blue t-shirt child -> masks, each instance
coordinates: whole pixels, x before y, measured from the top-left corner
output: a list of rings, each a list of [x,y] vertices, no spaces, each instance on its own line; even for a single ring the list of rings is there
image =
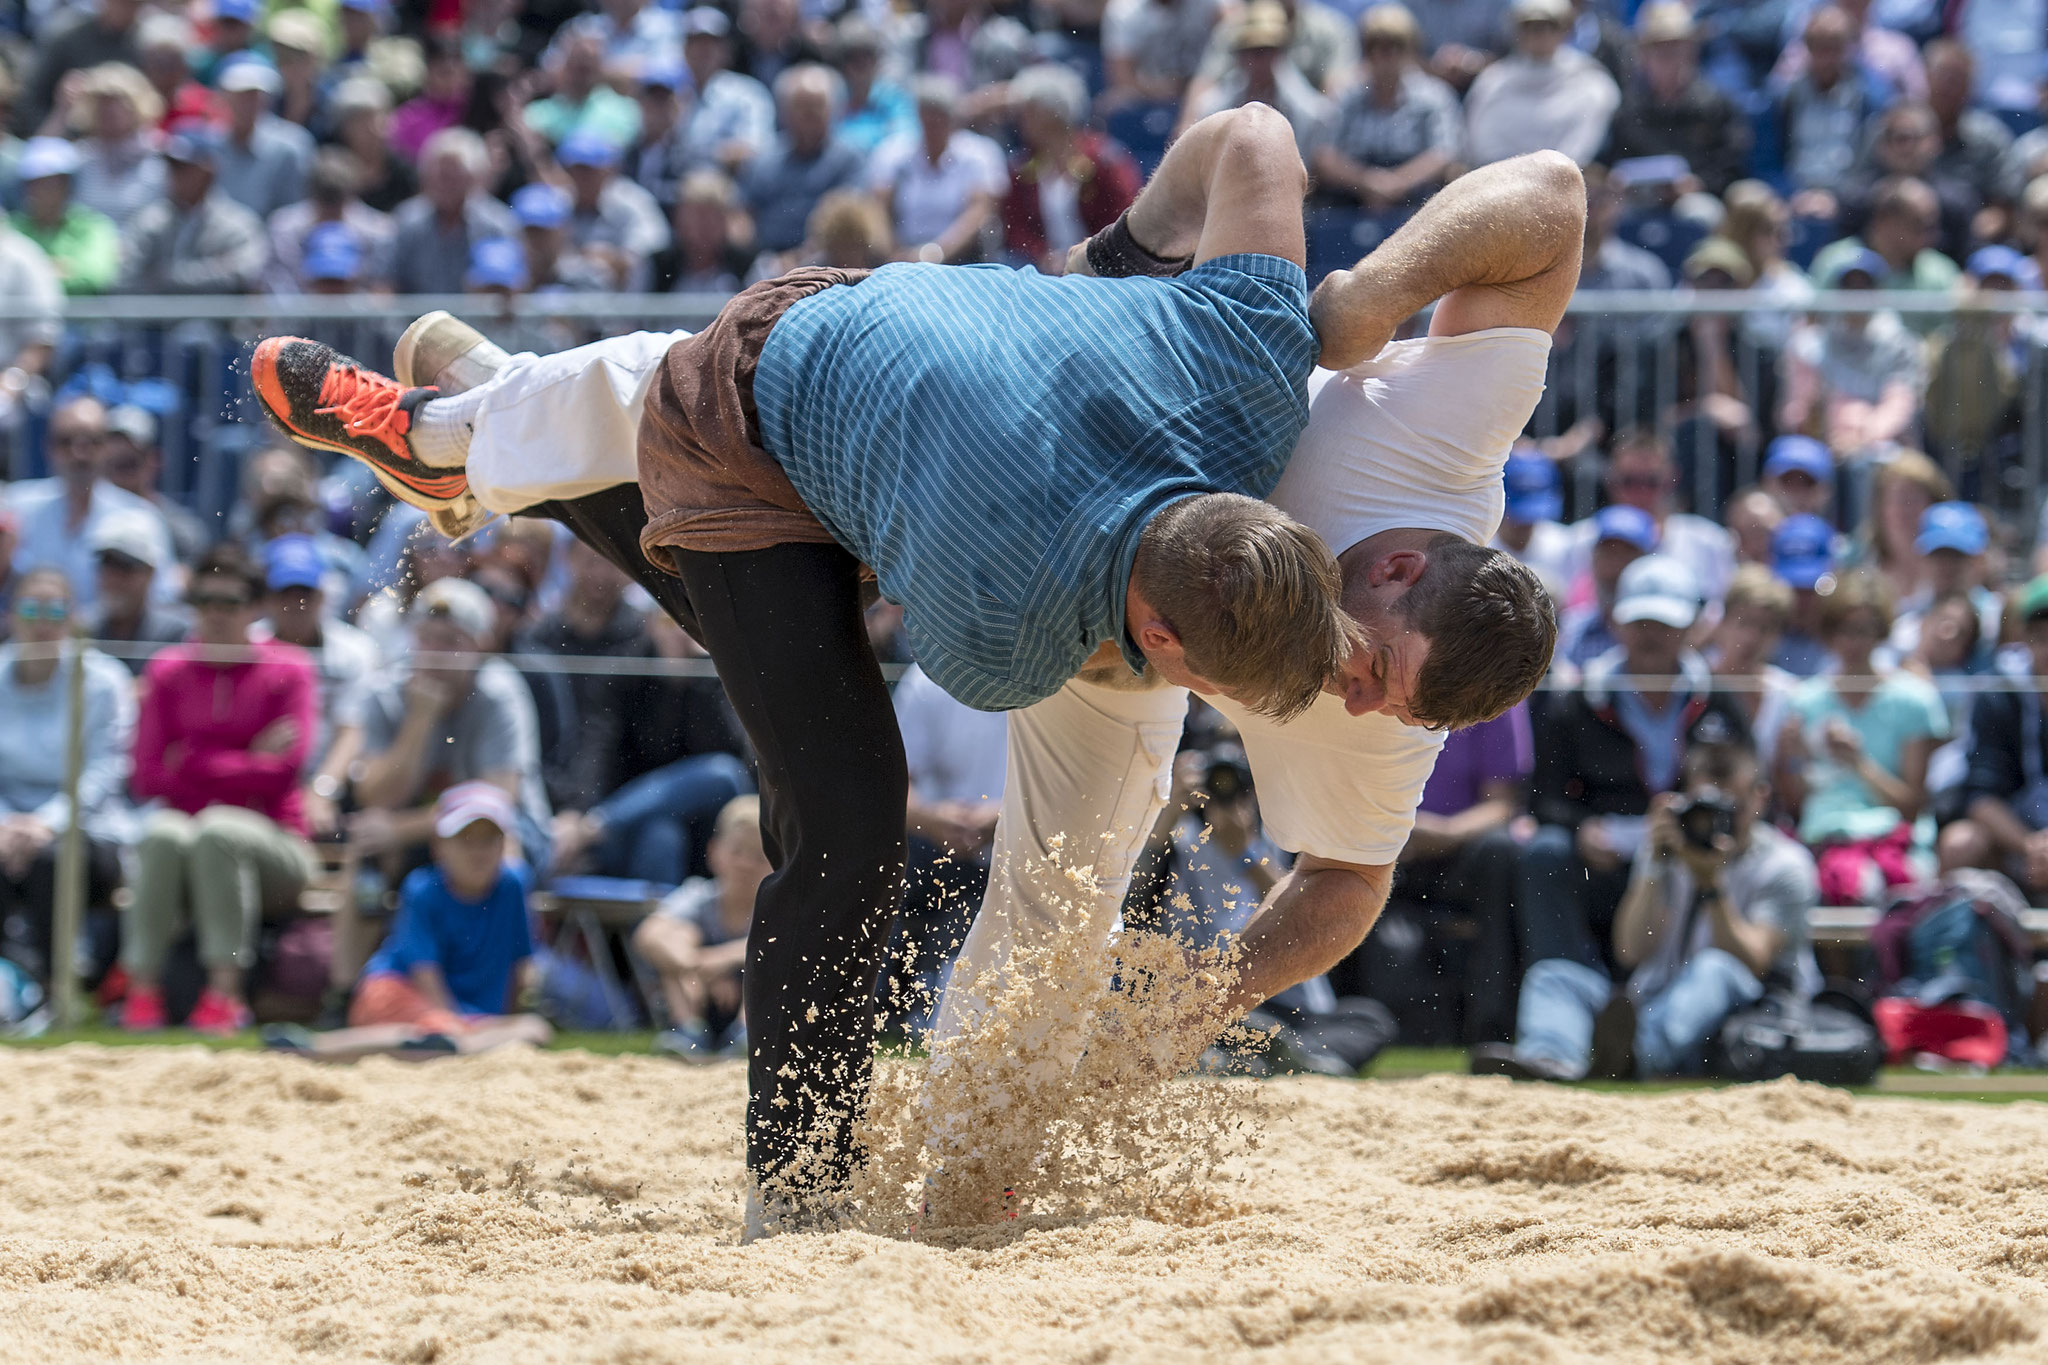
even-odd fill
[[[479,902],[463,902],[452,895],[439,868],[431,865],[416,870],[403,882],[394,927],[366,967],[366,975],[385,973],[407,976],[419,965],[438,967],[458,1010],[464,1014],[501,1015],[510,1007],[514,969],[534,948],[527,908],[533,873],[525,863],[505,864],[494,888]]]

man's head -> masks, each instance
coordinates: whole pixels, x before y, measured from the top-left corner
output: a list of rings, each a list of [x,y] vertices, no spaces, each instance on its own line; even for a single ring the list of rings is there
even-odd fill
[[[1746,564],[1737,569],[1724,600],[1722,617],[1712,639],[1719,656],[1716,662],[1721,670],[1736,674],[1753,674],[1772,658],[1790,621],[1793,603],[1791,589],[1760,564]]]
[[[602,194],[613,179],[621,158],[620,149],[601,135],[578,131],[565,139],[557,150],[557,162],[567,174],[572,185],[575,212],[588,214],[597,213]]]
[[[679,121],[682,109],[681,91],[686,88],[689,80],[686,68],[672,59],[647,64],[638,74],[636,89],[641,117],[641,144],[646,145],[660,141]]]
[[[568,229],[576,203],[569,192],[554,184],[536,181],[522,187],[511,197],[510,206],[520,226],[526,260],[536,278],[545,279],[551,275],[567,241]]]
[[[1027,67],[1010,83],[1010,97],[1025,146],[1037,150],[1060,145],[1088,120],[1088,91],[1082,78],[1065,65],[1042,63]]]
[[[1380,711],[1406,724],[1436,729],[1458,729],[1497,717],[1528,696],[1549,667],[1557,635],[1554,604],[1533,571],[1509,555],[1444,532],[1429,539],[1421,549],[1398,549],[1370,559],[1351,558],[1345,565],[1344,606],[1364,637],[1328,690],[1343,698],[1351,715]]]
[[[476,671],[483,661],[482,652],[496,625],[497,612],[488,594],[474,584],[460,578],[441,578],[424,587],[410,607],[415,654],[438,656],[429,664],[415,664],[415,672],[441,680],[456,696],[466,696],[473,684]]]
[[[194,565],[188,584],[186,600],[193,612],[192,639],[201,645],[223,648],[244,645],[259,614],[263,587],[262,575],[241,545],[223,540],[205,551]]]
[[[89,121],[93,137],[109,142],[119,142],[134,136],[161,119],[164,111],[163,99],[139,71],[121,62],[107,62],[88,70],[83,79],[82,91],[90,101]]]
[[[753,794],[732,798],[719,812],[712,837],[705,850],[707,866],[723,892],[736,900],[752,901],[762,883],[772,871],[763,847],[759,798]]]
[[[1414,12],[1396,0],[1383,0],[1366,8],[1359,19],[1361,50],[1372,81],[1384,83],[1397,81],[1408,65],[1418,58],[1422,45],[1422,33]]]
[[[1208,695],[1226,694],[1253,711],[1285,720],[1306,710],[1339,672],[1360,636],[1340,600],[1343,584],[1335,559],[1319,536],[1264,501],[1232,494],[1206,494],[1179,500],[1154,516],[1143,529],[1130,575],[1125,630],[1157,672],[1168,681]]]
[[[1804,435],[1786,434],[1771,441],[1762,470],[1765,486],[1787,515],[1826,515],[1833,493],[1834,463],[1832,454],[1822,442]]]
[[[1682,770],[1682,793],[1697,813],[1691,817],[1701,835],[1710,831],[1715,806],[1727,810],[1731,851],[1738,852],[1747,846],[1754,827],[1769,808],[1770,788],[1752,745],[1731,737],[1693,740],[1686,749]]]
[[[510,797],[497,785],[481,780],[455,784],[443,792],[434,809],[432,856],[455,900],[474,903],[485,899],[496,886],[502,872],[508,833],[516,829],[517,811]]]
[[[684,59],[697,89],[702,91],[713,77],[730,65],[730,20],[722,10],[710,5],[701,5],[689,10],[684,17]]]
[[[2032,673],[2038,679],[2048,679],[2048,573],[2032,579],[2018,595],[2018,608],[2024,639],[2030,653]]]
[[[217,150],[213,135],[209,130],[194,128],[175,133],[163,141],[161,152],[166,168],[168,197],[176,207],[190,211],[206,200],[215,183]]]
[[[340,7],[340,24],[344,51],[352,55],[361,54],[382,34],[389,6],[386,0],[342,0]]]
[[[446,104],[459,103],[468,99],[472,88],[472,76],[459,38],[453,35],[438,34],[428,38],[424,46],[425,67],[421,93],[429,99]]]
[[[800,157],[809,158],[820,154],[830,137],[832,124],[844,102],[844,85],[837,73],[820,64],[804,63],[787,68],[775,81],[774,90],[780,120],[792,151]]]
[[[146,610],[161,555],[161,529],[152,513],[139,508],[123,508],[102,519],[94,528],[88,545],[95,558],[99,605],[109,621],[128,623],[138,620]]]
[[[450,127],[431,135],[423,145],[420,158],[420,181],[422,193],[441,215],[451,219],[461,214],[469,198],[479,190],[489,171],[489,151],[480,137],[466,128]]]
[[[1636,561],[1655,551],[1661,538],[1654,518],[1637,507],[1616,503],[1602,509],[1594,516],[1594,539],[1590,566],[1597,597],[1602,603],[1611,604],[1616,598],[1622,574]]]
[[[568,594],[583,609],[608,615],[618,607],[630,580],[622,569],[578,538],[568,542],[566,564],[569,576]]]
[[[49,460],[52,471],[74,496],[84,496],[99,477],[108,428],[108,410],[98,399],[80,395],[65,402],[51,416],[48,429]]]
[[[1925,181],[1910,176],[1896,176],[1880,182],[1874,191],[1864,239],[1894,272],[1910,270],[1919,252],[1927,248],[1935,238],[1940,226],[1939,199]]]
[[[1914,548],[1927,558],[1927,585],[1936,596],[1966,592],[1978,582],[1982,573],[1983,558],[1990,546],[1989,526],[1981,510],[1968,502],[1950,501],[1932,504],[1922,516]]]
[[[61,223],[70,203],[74,178],[82,159],[75,145],[67,139],[55,137],[35,137],[23,144],[16,167],[25,208],[32,221],[53,229]]]
[[[555,82],[559,94],[568,100],[579,102],[588,97],[603,74],[604,42],[602,23],[595,15],[574,21],[564,30],[555,63]]]
[[[1698,42],[1690,8],[1680,0],[1656,0],[1639,11],[1636,23],[1639,63],[1645,82],[1656,99],[1667,104],[1675,101],[1690,85],[1697,74]]]
[[[1555,463],[1537,449],[1518,449],[1511,452],[1504,464],[1503,479],[1505,492],[1504,519],[1519,526],[1558,520],[1562,513],[1561,479]]]
[[[75,602],[71,586],[64,572],[52,567],[39,567],[25,572],[16,582],[11,606],[14,639],[23,644],[51,646],[64,638]]]
[[[232,136],[239,141],[246,141],[281,89],[281,79],[278,72],[268,62],[252,56],[239,59],[229,64],[218,81],[228,112],[228,125]]]
[[[1967,594],[1954,593],[1935,597],[1922,616],[1917,655],[1928,667],[1936,672],[1957,671],[1966,668],[1977,651],[1982,633],[1977,607]]]
[[[1940,38],[1929,42],[1924,52],[1928,89],[1928,103],[1944,125],[1953,128],[1970,102],[1975,78],[1974,59],[1968,47],[1955,39]]]
[[[1289,39],[1289,16],[1276,0],[1254,0],[1245,9],[1231,35],[1231,45],[1239,69],[1253,90],[1271,89],[1275,79],[1275,72]]]
[[[326,568],[315,539],[307,534],[277,536],[264,547],[267,613],[275,636],[282,641],[310,648],[320,641],[325,602],[323,584]]]
[[[1612,616],[1615,631],[1627,655],[1623,671],[1631,675],[1668,676],[1677,672],[1688,632],[1696,622],[1703,603],[1697,578],[1681,560],[1665,555],[1649,555],[1635,561],[1621,574]]]
[[[310,11],[296,8],[279,11],[270,18],[266,27],[272,56],[284,84],[299,89],[310,89],[318,80],[329,58],[330,42],[328,26]]]
[[[1654,431],[1638,428],[1624,431],[1617,436],[1604,476],[1605,485],[1610,499],[1617,504],[1635,507],[1660,518],[1668,509],[1669,499],[1676,482],[1676,470],[1667,446]]]
[[[1733,540],[1737,562],[1744,564],[1766,566],[1770,563],[1772,537],[1787,515],[1779,502],[1766,490],[1753,486],[1731,496],[1726,511],[1726,524]]]
[[[261,12],[260,0],[214,0],[212,38],[210,45],[214,53],[223,56],[247,50],[255,34],[255,23]]]
[[[1547,62],[1555,57],[1573,17],[1569,0],[1516,0],[1511,11],[1515,47],[1518,55],[1537,62]]]
[[[1940,124],[1934,110],[1925,103],[1907,102],[1892,106],[1883,117],[1873,145],[1876,164],[1887,174],[1914,177],[1924,175],[1939,154],[1941,146]]]
[[[1838,6],[1829,5],[1815,11],[1807,22],[1804,37],[1809,59],[1808,72],[1814,85],[1824,91],[1831,90],[1846,74],[1855,31],[1854,21]]]

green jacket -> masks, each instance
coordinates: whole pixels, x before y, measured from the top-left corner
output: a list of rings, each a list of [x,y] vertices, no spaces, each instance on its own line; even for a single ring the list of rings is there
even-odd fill
[[[112,286],[119,274],[121,246],[118,231],[110,217],[75,203],[67,208],[64,218],[54,230],[45,230],[34,224],[25,212],[13,213],[11,221],[16,230],[42,247],[52,262],[67,295],[100,294]]]

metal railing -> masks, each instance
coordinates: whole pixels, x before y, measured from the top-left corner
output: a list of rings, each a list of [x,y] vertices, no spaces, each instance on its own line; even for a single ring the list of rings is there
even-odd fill
[[[512,350],[554,351],[633,330],[700,329],[725,302],[722,295],[552,294],[535,296],[103,296],[68,300],[55,381],[88,372],[124,382],[151,380],[158,405],[165,407],[165,490],[205,514],[219,514],[233,498],[235,473],[249,452],[270,439],[251,400],[241,366],[254,339],[281,331],[309,334],[376,364],[411,320],[438,307],[463,315]],[[1923,292],[1824,293],[1797,304],[1770,293],[1677,290],[1661,292],[1584,292],[1574,298],[1552,351],[1546,391],[1529,429],[1536,438],[1559,438],[1590,416],[1610,435],[1621,427],[1652,427],[1670,437],[1682,470],[1682,500],[1703,513],[1717,515],[1732,491],[1755,481],[1776,422],[1786,339],[1807,320],[1889,309],[1920,334],[2009,315],[2028,321],[2048,309],[2048,295],[1980,294],[1967,301]],[[1971,395],[1980,410],[1970,421],[1944,407],[1907,434],[1946,467],[1963,494],[2033,523],[2048,476],[2048,350],[2029,322],[2009,358],[2011,395]],[[1729,431],[1709,420],[1699,402],[1701,374],[1690,321],[1708,317],[1729,318],[1726,359],[1754,421]],[[1574,514],[1589,512],[1598,497],[1595,461],[1572,461],[1568,492]],[[1865,462],[1852,460],[1842,486],[1844,520],[1860,516]],[[40,471],[40,444],[33,425],[11,456],[11,476]],[[0,324],[36,315],[18,301],[0,299]],[[1954,434],[1979,428],[1984,437],[1959,443]]]

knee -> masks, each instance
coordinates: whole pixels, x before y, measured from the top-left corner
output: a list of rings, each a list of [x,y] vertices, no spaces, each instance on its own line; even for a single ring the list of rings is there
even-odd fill
[[[1532,964],[1525,974],[1523,985],[1525,991],[1537,992],[1565,988],[1577,993],[1590,986],[1605,990],[1611,985],[1602,974],[1583,964],[1566,958],[1547,958]]]
[[[1976,821],[1966,818],[1955,821],[1941,830],[1937,843],[1938,870],[1944,874],[1959,868],[1996,869],[1996,850],[1987,832]]]
[[[196,827],[192,818],[179,811],[161,810],[149,816],[144,825],[138,845],[138,856],[148,861],[182,857],[192,844],[196,834]]]
[[[723,752],[704,755],[699,760],[708,779],[722,784],[726,789],[721,798],[721,804],[752,790],[752,781],[748,769],[736,756]]]

